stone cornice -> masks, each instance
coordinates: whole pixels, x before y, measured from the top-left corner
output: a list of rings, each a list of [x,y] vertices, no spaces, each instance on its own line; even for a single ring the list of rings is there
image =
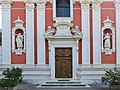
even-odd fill
[[[80,0],[73,0],[73,4],[75,4],[77,2],[81,3],[80,2]]]
[[[115,1],[113,0],[100,0],[102,1],[106,1],[104,2],[109,1],[107,2],[111,1]],[[12,1],[24,1],[26,0],[10,0]],[[82,1],[80,0],[72,0],[75,1]],[[46,0],[49,1],[54,1],[52,0]],[[33,0],[36,1],[38,0]],[[11,1],[9,0],[7,0],[9,1]],[[91,1],[93,0],[89,0]]]
[[[47,0],[36,0],[35,3],[42,3],[46,4]]]
[[[40,3],[46,4],[48,2],[52,3],[53,0],[35,0],[35,3],[39,3],[42,4]]]

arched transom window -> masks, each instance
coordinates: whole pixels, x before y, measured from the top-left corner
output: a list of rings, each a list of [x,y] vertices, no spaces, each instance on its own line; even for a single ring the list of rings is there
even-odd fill
[[[68,0],[56,0],[56,17],[70,17],[70,1]]]

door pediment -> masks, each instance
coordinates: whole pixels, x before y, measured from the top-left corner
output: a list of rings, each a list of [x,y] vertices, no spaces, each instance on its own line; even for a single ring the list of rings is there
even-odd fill
[[[73,24],[72,23],[64,22],[59,22],[54,24],[54,28],[52,28],[49,26],[47,31],[46,31],[44,35],[46,39],[50,40],[51,39],[77,39],[78,40],[82,38],[83,36],[82,32],[79,32],[81,31],[77,28],[79,27],[77,26],[74,28],[72,28]]]

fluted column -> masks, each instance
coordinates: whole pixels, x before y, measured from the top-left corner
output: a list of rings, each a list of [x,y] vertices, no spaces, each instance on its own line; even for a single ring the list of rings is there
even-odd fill
[[[120,1],[118,0],[116,0],[115,4],[116,12],[116,64],[120,64]]]
[[[81,1],[82,15],[82,31],[83,35],[82,42],[82,64],[90,64],[90,19],[89,8],[89,4],[90,4],[89,0],[83,0]]]
[[[43,1],[39,1],[38,3],[37,1],[37,60],[38,64],[45,64],[45,59],[46,61],[45,56],[45,39],[43,35],[45,32],[45,2],[46,4],[45,0],[43,3]]]
[[[92,11],[93,25],[93,64],[101,64],[101,18],[100,15],[101,17],[100,3],[101,3],[100,0],[94,0],[92,3]]]
[[[25,2],[26,6],[26,64],[34,64],[34,4],[33,0],[28,0]]]
[[[1,4],[2,2],[2,62],[0,63],[5,64],[11,64],[11,2],[6,1],[2,0],[3,1],[0,1]]]

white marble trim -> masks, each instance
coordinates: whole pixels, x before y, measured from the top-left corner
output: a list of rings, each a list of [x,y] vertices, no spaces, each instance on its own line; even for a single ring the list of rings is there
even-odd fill
[[[100,13],[100,8],[96,9],[93,9],[93,64],[101,64],[101,20],[100,15],[101,11]]]
[[[45,8],[37,8],[37,61],[38,63],[36,64],[45,64],[46,57],[45,56],[46,52],[45,51],[45,40],[44,36],[45,30]],[[42,22],[41,23],[41,21],[42,21]]]
[[[90,64],[90,15],[89,17],[90,13],[89,15],[89,9],[82,9],[82,31],[83,35],[82,44],[82,64]]]
[[[2,64],[11,64],[11,9],[9,8],[2,8],[2,17],[3,15],[2,20]]]
[[[34,64],[34,8],[26,8],[26,64]]]

